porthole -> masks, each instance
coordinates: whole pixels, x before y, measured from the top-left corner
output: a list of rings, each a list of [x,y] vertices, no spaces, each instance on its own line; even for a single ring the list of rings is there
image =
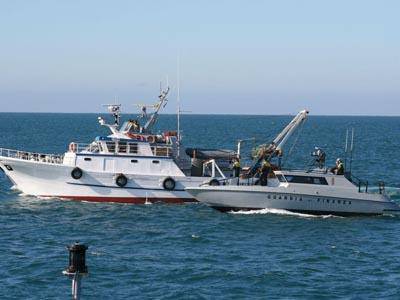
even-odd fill
[[[138,163],[138,160],[134,159],[133,160],[132,158],[131,163]]]
[[[87,157],[85,157],[84,160],[87,161],[91,161],[91,158]]]
[[[160,162],[159,160],[153,160],[152,163],[157,164],[161,163]]]

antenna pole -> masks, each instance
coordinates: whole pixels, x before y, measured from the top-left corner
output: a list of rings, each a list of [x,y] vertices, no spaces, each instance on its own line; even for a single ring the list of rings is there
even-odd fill
[[[348,146],[348,135],[349,131],[350,130],[346,129],[346,133],[345,146],[345,166],[347,166],[347,162]]]
[[[354,128],[352,128],[351,140],[350,153],[350,175],[352,171],[352,169],[353,156],[354,144]]]
[[[180,155],[180,145],[181,141],[180,126],[180,115],[181,111],[180,102],[180,57],[178,53],[177,64],[177,131],[178,147],[178,151],[177,155],[179,159]]]

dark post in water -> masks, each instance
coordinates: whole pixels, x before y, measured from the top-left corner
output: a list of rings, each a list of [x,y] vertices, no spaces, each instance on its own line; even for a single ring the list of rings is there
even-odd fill
[[[76,242],[66,248],[69,250],[69,265],[66,270],[62,273],[72,279],[72,299],[76,300],[80,300],[81,284],[81,277],[88,274],[88,269],[86,265],[86,260],[85,255],[88,248],[87,246],[79,243],[80,242]]]

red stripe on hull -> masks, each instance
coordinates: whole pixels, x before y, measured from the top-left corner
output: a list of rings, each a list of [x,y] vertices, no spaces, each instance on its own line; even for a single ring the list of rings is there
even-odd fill
[[[180,204],[190,202],[198,202],[193,198],[170,198],[148,197],[149,198],[143,197],[109,197],[87,196],[51,196],[45,195],[44,197],[55,197],[68,200],[80,201],[97,202],[123,203],[136,204],[154,203]]]

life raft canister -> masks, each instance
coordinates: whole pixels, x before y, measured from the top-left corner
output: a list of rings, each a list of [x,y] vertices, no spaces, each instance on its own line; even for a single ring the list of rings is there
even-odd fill
[[[77,144],[73,142],[72,141],[69,145],[69,151],[75,153],[77,150]]]
[[[155,143],[156,139],[154,135],[151,135],[147,137],[147,141],[150,143]]]

